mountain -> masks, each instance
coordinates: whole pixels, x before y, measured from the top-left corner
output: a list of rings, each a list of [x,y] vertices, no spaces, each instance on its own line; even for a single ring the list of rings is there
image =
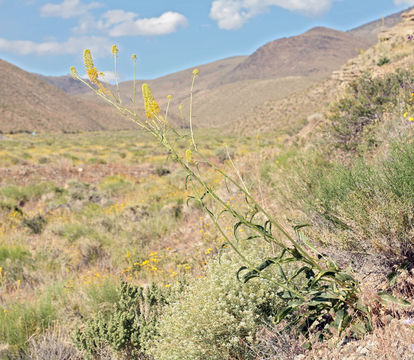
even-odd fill
[[[364,52],[351,59],[324,81],[314,84],[304,91],[299,91],[281,99],[272,99],[251,109],[235,121],[237,131],[252,134],[263,132],[273,132],[276,136],[280,134],[296,135],[300,138],[316,133],[315,129],[325,121],[323,113],[332,101],[336,100],[342,94],[347,83],[358,78],[365,72],[369,72],[375,76],[380,76],[386,73],[392,72],[399,68],[413,67],[414,42],[408,39],[408,35],[412,34],[414,27],[414,7],[409,10],[399,14],[399,21],[395,21],[395,26],[381,29],[380,36],[380,46],[372,46]],[[381,65],[380,60],[386,54],[389,64]],[[366,28],[361,27],[358,31],[372,28],[369,23]]]
[[[29,131],[76,131],[122,129],[134,128],[132,122],[123,119],[108,105],[94,103],[72,95],[42,80],[37,76],[27,72],[5,61],[0,60],[0,131],[9,132],[22,130]]]
[[[384,18],[384,27],[381,19],[345,32],[323,27],[316,27],[300,35],[275,40],[263,45],[250,55],[227,58],[199,66],[200,74],[194,87],[194,125],[201,127],[222,127],[231,129],[245,117],[260,114],[265,116],[266,112],[257,111],[273,101],[285,104],[281,108],[290,104],[288,97],[296,93],[303,94],[311,86],[330,76],[332,72],[339,69],[350,59],[356,57],[361,49],[366,49],[375,44],[379,32],[399,21],[401,13]],[[68,76],[53,77],[29,74],[1,60],[0,65],[0,131],[12,131],[18,129],[42,129],[50,131],[91,130],[130,128],[134,125],[123,119],[79,82]],[[192,72],[192,68],[151,80],[137,80],[137,103],[141,104],[140,88],[143,82],[148,82],[157,101],[164,107],[167,102],[167,95],[172,94],[173,98],[170,109],[170,120],[182,122],[178,107],[182,103],[186,114],[188,110]],[[120,82],[120,90],[125,103],[132,97],[133,81]]]
[[[364,38],[368,40],[374,44],[378,41],[378,36],[380,32],[395,26],[401,21],[401,15],[405,12],[409,11],[414,8],[414,6],[410,8],[402,11],[388,16],[383,19],[376,20],[355,28],[348,31],[347,32],[355,36]]]
[[[83,84],[79,81],[74,79],[71,75],[55,76],[46,76],[38,74],[34,74],[42,80],[51,84],[70,94],[86,94],[90,90]]]
[[[349,59],[356,56],[357,52],[356,48],[365,49],[369,47],[370,43],[364,39],[344,32],[322,27],[317,27],[297,36],[279,39],[268,43],[258,49],[224,77],[221,81],[225,83],[249,79],[260,79],[291,76],[303,76],[320,79],[330,74],[333,70],[337,69]]]

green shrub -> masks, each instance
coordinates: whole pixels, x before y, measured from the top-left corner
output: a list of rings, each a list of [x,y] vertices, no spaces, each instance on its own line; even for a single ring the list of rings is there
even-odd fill
[[[144,288],[123,282],[119,290],[119,300],[114,306],[113,312],[108,316],[101,312],[97,315],[96,319],[87,321],[85,325],[82,329],[77,329],[74,335],[74,340],[75,344],[84,354],[93,358],[97,358],[101,350],[108,347],[119,356],[123,358],[128,359],[144,356],[150,339],[156,335],[158,331],[158,320],[162,309],[167,302],[168,294],[160,288],[154,284]]]
[[[7,344],[12,346],[16,351],[25,348],[27,344],[27,340],[33,335],[44,331],[52,322],[56,317],[56,311],[49,299],[44,298],[35,304],[10,304],[10,306],[6,305],[4,307],[0,312],[0,339]]]
[[[382,66],[386,64],[390,63],[390,59],[388,57],[384,56],[382,56],[377,63],[378,66]]]
[[[103,191],[107,193],[112,196],[123,194],[132,188],[132,183],[119,176],[107,176],[99,185],[99,190]]]
[[[43,231],[47,223],[47,221],[44,217],[40,215],[37,215],[31,218],[25,218],[22,220],[22,224],[28,228],[30,229],[33,234],[41,234]]]
[[[387,256],[390,263],[404,261],[404,257],[410,257],[414,250],[414,245],[410,239],[414,233],[414,145],[403,140],[393,145],[389,155],[383,160],[378,160],[373,164],[369,164],[365,161],[357,160],[348,167],[341,164],[318,161],[307,161],[298,178],[302,180],[302,184],[289,190],[296,199],[296,204],[301,203],[305,212],[309,218],[313,219],[312,223],[317,232],[316,236],[330,245],[334,242],[342,246],[358,250],[381,253]]]
[[[26,259],[31,256],[30,252],[26,249],[20,246],[4,245],[0,245],[0,265],[4,265],[4,264],[6,260],[13,261],[18,261],[22,262]]]
[[[344,147],[347,150],[354,150],[358,145],[364,130],[370,125],[382,121],[385,113],[391,112],[399,103],[408,103],[412,88],[414,87],[414,74],[407,70],[398,69],[395,73],[391,73],[382,78],[378,77],[375,78],[368,74],[364,74],[361,78],[350,82],[347,95],[336,103],[330,107],[330,119],[332,123],[331,131],[336,139],[339,140],[339,145]]]
[[[28,280],[32,278],[32,274],[31,273],[34,267],[34,261],[30,252],[26,249],[20,246],[8,245],[0,245],[0,283],[11,285],[15,285],[17,280],[24,281]]]
[[[94,283],[88,285],[85,290],[87,297],[87,306],[93,313],[97,314],[100,312],[106,317],[111,311],[114,305],[120,301],[120,293],[118,289],[119,285],[114,279],[110,278],[106,278],[101,282],[96,284]]]
[[[67,223],[69,224],[65,224],[60,228],[55,231],[58,235],[63,237],[67,239],[71,242],[75,242],[77,240],[82,237],[88,237],[95,238],[97,237],[96,232],[93,228],[88,227],[86,224],[72,223]]]
[[[30,200],[37,200],[43,195],[56,190],[55,186],[52,183],[44,182],[43,183],[33,184],[26,186],[27,187],[13,185],[7,186],[0,189],[0,197],[10,200],[12,200],[16,203],[25,203]]]
[[[383,162],[385,184],[398,198],[407,200],[414,210],[414,144],[411,142],[402,143],[397,143],[392,146],[392,150],[390,156]]]

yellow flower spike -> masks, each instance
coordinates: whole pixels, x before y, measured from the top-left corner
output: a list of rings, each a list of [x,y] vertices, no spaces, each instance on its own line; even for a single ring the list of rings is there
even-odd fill
[[[78,73],[75,67],[73,65],[70,69],[72,77],[72,78],[77,79],[78,77]]]
[[[93,60],[91,54],[90,49],[85,49],[84,52],[83,58],[85,67],[86,69],[93,68],[94,66]]]
[[[194,76],[197,76],[199,74],[199,70],[197,69],[198,68],[194,69],[192,73],[193,73]]]
[[[131,59],[132,61],[136,61],[137,57],[135,54],[132,54]]]
[[[98,72],[94,65],[90,50],[89,49],[85,49],[84,54],[84,58],[83,56],[85,68],[91,83],[96,84],[98,83]]]
[[[119,50],[115,44],[112,46],[111,52],[113,56],[116,56],[118,54]]]
[[[154,99],[148,84],[144,83],[142,86],[142,93],[144,101],[145,111],[146,115],[149,119],[153,117],[160,112],[160,108],[156,101]]]
[[[185,153],[185,158],[187,163],[192,163],[193,161],[192,151],[189,149],[187,149]]]
[[[407,112],[405,112],[403,116],[405,119],[407,117],[409,113]]]
[[[168,95],[167,98],[169,100],[173,99],[172,98],[172,95]]]

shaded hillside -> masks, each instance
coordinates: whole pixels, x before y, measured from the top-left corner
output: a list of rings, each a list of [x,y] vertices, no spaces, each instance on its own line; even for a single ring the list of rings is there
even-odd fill
[[[29,73],[0,59],[0,130],[4,132],[23,130],[34,131],[58,131],[101,130],[133,128],[132,123],[119,117],[117,113],[105,104],[96,104],[71,95],[42,80],[37,76]]]
[[[86,93],[90,91],[86,86],[79,81],[74,79],[71,75],[55,76],[47,76],[36,74],[40,79],[49,83],[55,86],[68,93],[73,94],[82,94]]]
[[[241,63],[221,80],[222,84],[235,81],[250,79],[262,79],[275,77],[296,76],[304,76],[319,79],[329,75],[333,70],[337,69],[349,59],[357,55],[356,48],[361,49],[365,49],[369,47],[369,42],[364,39],[342,32],[327,28],[319,27],[310,30],[301,35],[292,37],[279,39],[268,43],[261,47]]]

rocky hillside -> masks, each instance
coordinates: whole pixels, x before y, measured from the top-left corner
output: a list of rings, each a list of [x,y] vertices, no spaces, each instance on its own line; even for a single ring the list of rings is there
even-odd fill
[[[287,135],[299,132],[299,137],[307,135],[314,130],[316,126],[324,121],[323,111],[343,90],[348,82],[358,77],[366,70],[378,74],[391,71],[395,68],[409,66],[413,60],[409,55],[414,53],[414,41],[407,38],[414,32],[414,8],[401,14],[399,20],[395,26],[384,30],[379,33],[379,39],[376,44],[357,56],[351,59],[338,70],[333,72],[331,76],[322,82],[313,85],[304,91],[299,91],[283,99],[271,99],[255,107],[241,116],[236,122],[238,130],[245,133],[252,129],[256,132],[266,132],[270,131]],[[386,63],[382,64],[380,59],[386,59]]]
[[[98,104],[86,101],[79,97],[73,96],[42,80],[37,76],[27,72],[7,62],[0,60],[0,130],[4,132],[27,131],[79,131],[120,129],[133,128],[132,123],[124,119],[120,119],[119,115],[108,106],[104,104]]]
[[[369,47],[370,43],[365,39],[354,36],[354,35],[323,27],[318,27],[310,30],[301,35],[288,38],[279,39],[266,44],[257,50],[223,78],[222,83],[251,79],[261,79],[290,76],[304,76],[319,79],[329,75],[332,71],[337,69],[349,59],[357,55],[356,48],[361,49],[365,49]]]

